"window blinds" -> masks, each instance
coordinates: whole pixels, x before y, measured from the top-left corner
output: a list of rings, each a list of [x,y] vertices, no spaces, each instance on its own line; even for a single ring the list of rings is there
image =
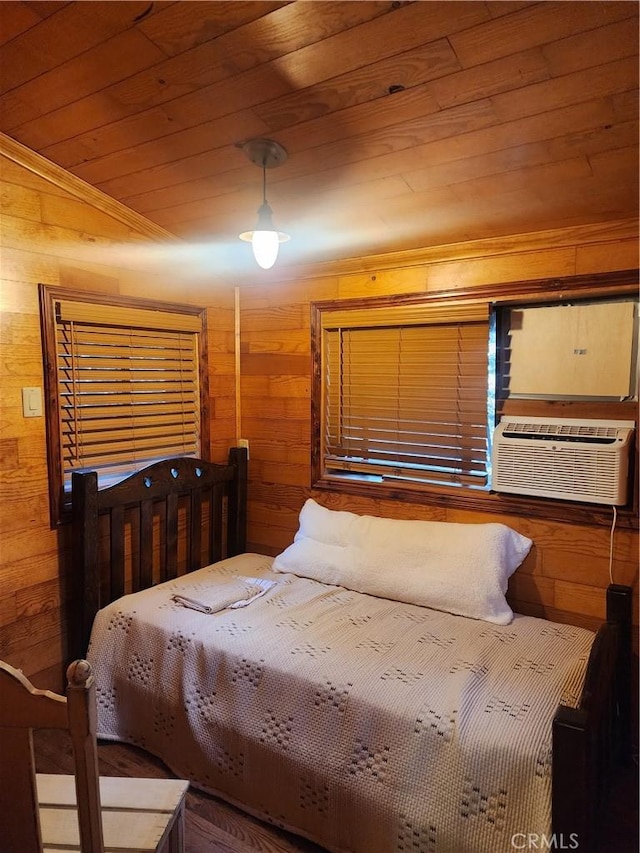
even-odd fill
[[[488,360],[489,326],[487,305],[469,304],[428,310],[385,308],[375,317],[376,309],[329,312],[323,319],[324,345],[324,471],[331,476],[368,475],[375,479],[483,487],[487,484],[488,426]],[[382,321],[382,325],[371,325],[374,320]]]
[[[173,456],[198,455],[200,447],[199,362],[199,334],[202,327],[201,316],[71,301],[56,302],[56,339],[61,451],[65,491],[70,487],[71,471],[85,467],[101,471],[101,482],[115,481],[130,472],[157,459]]]

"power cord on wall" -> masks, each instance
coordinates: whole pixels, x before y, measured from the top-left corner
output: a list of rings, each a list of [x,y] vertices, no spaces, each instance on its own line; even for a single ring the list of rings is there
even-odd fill
[[[609,564],[609,576],[610,584],[614,584],[613,575],[613,559],[614,537],[614,533],[616,525],[617,519],[617,510],[615,505],[612,506],[613,512],[613,516],[610,534]]]

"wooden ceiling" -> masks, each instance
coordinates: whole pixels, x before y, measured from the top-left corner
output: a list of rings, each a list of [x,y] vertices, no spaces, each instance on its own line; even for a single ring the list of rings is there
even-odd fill
[[[262,194],[262,174],[238,146],[250,138],[266,137],[280,142],[290,154],[283,165],[267,171],[267,195],[277,226],[293,237],[282,249],[278,264],[349,257],[638,216],[638,3],[632,2],[288,2],[32,2],[0,3],[0,130],[186,241],[208,246],[219,271],[254,263],[236,235],[254,226]]]

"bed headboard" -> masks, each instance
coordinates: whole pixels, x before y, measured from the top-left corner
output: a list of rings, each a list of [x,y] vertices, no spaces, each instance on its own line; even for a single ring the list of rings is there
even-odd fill
[[[69,658],[85,655],[94,617],[99,609],[127,592],[133,592],[244,551],[246,546],[247,456],[245,448],[232,447],[227,465],[186,457],[158,462],[107,488],[99,489],[96,471],[72,473],[72,528],[73,602],[69,622]]]

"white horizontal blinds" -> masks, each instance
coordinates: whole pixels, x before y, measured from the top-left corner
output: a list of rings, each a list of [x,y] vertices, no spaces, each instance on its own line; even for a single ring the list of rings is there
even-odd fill
[[[199,317],[168,313],[71,302],[56,305],[56,328],[61,444],[65,489],[69,487],[72,469],[99,469],[102,481],[114,481],[156,459],[185,455],[198,455],[200,427],[198,344]],[[104,307],[108,322],[99,322]]]
[[[488,306],[463,306],[462,320],[456,319],[455,306],[426,312],[427,322],[415,314],[415,305],[408,324],[370,327],[331,328],[331,319],[325,321],[325,473],[338,475],[347,472],[392,480],[482,486],[487,483],[487,426]],[[358,324],[365,312],[353,312]],[[393,319],[404,320],[401,311]]]

